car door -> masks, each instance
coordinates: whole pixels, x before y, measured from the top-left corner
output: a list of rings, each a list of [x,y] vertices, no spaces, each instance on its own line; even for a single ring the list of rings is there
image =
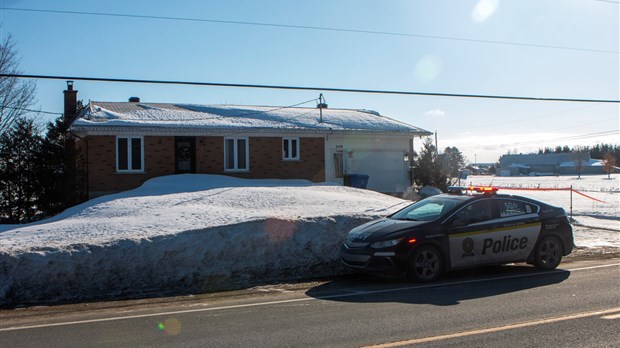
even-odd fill
[[[502,255],[501,260],[506,261],[519,261],[526,260],[534,248],[539,236],[541,229],[541,219],[539,214],[540,208],[538,205],[515,198],[508,198],[498,197],[492,200],[499,214],[499,219],[496,221],[501,225],[497,228],[502,232],[502,241],[494,240],[491,246],[488,241],[483,247],[486,245],[486,250],[495,254]]]
[[[491,238],[498,234],[497,229],[499,225],[497,221],[498,219],[496,208],[491,199],[481,199],[468,204],[462,207],[457,211],[444,223],[445,227],[448,231],[450,251],[451,268],[462,268],[480,264],[489,263],[496,260],[496,256],[482,249],[486,239]]]
[[[450,255],[452,268],[461,268],[478,265],[502,263],[521,260],[525,260],[533,249],[540,231],[541,225],[537,205],[514,199],[504,198],[490,198],[475,202],[459,210],[447,221],[450,241]],[[492,212],[490,218],[479,219],[481,209]]]

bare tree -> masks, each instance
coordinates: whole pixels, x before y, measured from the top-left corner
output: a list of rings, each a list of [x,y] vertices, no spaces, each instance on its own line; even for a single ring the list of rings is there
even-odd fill
[[[617,164],[616,162],[616,158],[613,153],[607,153],[604,155],[603,166],[604,171],[608,174],[608,179],[612,179],[610,177],[611,173],[614,173],[616,169]]]
[[[577,171],[578,175],[578,179],[580,179],[581,173],[586,165],[588,164],[586,163],[585,163],[589,156],[585,149],[581,146],[576,146],[573,150],[571,157],[575,166],[575,170]]]
[[[0,76],[0,134],[4,133],[18,119],[22,118],[30,111],[29,108],[35,103],[36,87],[34,80],[25,80],[12,77]],[[19,60],[15,47],[15,43],[10,34],[4,41],[0,42],[0,74],[5,75],[10,75],[22,73],[18,70]]]

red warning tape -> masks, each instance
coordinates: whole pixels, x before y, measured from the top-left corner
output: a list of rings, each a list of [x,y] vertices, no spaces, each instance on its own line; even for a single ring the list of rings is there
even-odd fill
[[[567,191],[572,189],[570,188],[541,188],[539,187],[535,188],[531,188],[503,187],[499,186],[498,189],[509,190],[520,190],[539,191]]]
[[[595,201],[607,204],[608,202],[594,198],[571,188],[539,188],[541,187],[533,188],[523,188],[503,187],[498,187],[498,189],[507,190],[514,190],[535,191],[571,191],[578,194]]]
[[[607,203],[607,202],[597,199],[580,192],[573,189],[572,191],[578,194],[593,200],[599,202],[608,204]]]

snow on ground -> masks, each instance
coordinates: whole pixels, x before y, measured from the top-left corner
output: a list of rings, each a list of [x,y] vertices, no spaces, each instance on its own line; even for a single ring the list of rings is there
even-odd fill
[[[501,187],[501,193],[525,196],[564,208],[569,215],[572,213],[575,225],[579,225],[607,229],[611,231],[605,232],[597,229],[596,234],[601,236],[600,240],[589,238],[585,241],[576,231],[575,236],[576,246],[595,246],[606,245],[620,247],[620,174],[613,174],[610,179],[605,175],[585,175],[580,178],[576,176],[533,176],[511,177],[477,176],[469,176],[465,183],[469,185],[490,185]],[[571,190],[559,191],[546,191],[540,189],[562,189],[571,187],[576,191],[571,194]],[[571,195],[572,197],[572,211],[571,208]],[[515,188],[513,190],[505,188]]]
[[[122,239],[137,241],[165,235],[175,235],[181,232],[240,224],[268,219],[290,221],[312,219],[333,216],[378,216],[386,213],[385,208],[405,203],[398,199],[369,191],[331,185],[317,185],[305,180],[249,180],[223,176],[207,175],[180,175],[151,179],[138,189],[96,199],[69,210],[53,218],[29,225],[5,225],[4,231],[0,236],[3,251],[16,252],[41,248],[63,248],[69,244],[106,244]]]
[[[372,219],[386,215],[405,205],[407,201],[366,190],[329,185],[319,185],[299,180],[249,180],[213,175],[180,175],[151,179],[138,189],[95,199],[70,209],[56,217],[26,226],[4,226],[0,238],[0,304],[45,301],[121,297],[172,292],[200,292],[238,287],[258,282],[330,275],[343,270],[339,260],[339,247],[350,228]]]
[[[257,283],[332,275],[343,271],[339,258],[339,247],[349,229],[364,222],[393,212],[406,205],[407,201],[366,190],[295,180],[248,180],[216,175],[178,175],[151,179],[138,189],[98,198],[72,208],[53,218],[27,225],[0,225],[0,304],[13,304],[153,295],[172,293],[193,293],[241,287]],[[605,230],[575,226],[575,242],[578,247],[620,247],[620,177],[616,175],[609,181],[604,176],[562,177],[507,177],[469,176],[467,184],[488,184],[516,188],[573,188],[604,203],[573,193],[573,215],[579,225],[601,227]],[[570,210],[570,191],[529,191],[504,189],[500,192],[532,197]]]

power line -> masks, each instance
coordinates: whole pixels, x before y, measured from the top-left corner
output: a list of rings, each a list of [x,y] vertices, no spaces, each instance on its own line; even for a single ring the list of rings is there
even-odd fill
[[[619,51],[562,46],[535,44],[504,41],[488,40],[464,38],[433,35],[428,35],[405,33],[382,31],[314,26],[282,24],[258,22],[224,20],[197,18],[143,15],[115,13],[93,12],[58,10],[0,7],[0,10],[47,13],[113,17],[177,21],[198,22],[202,22],[222,24],[256,26],[282,28],[351,33],[392,36],[409,37],[458,41],[491,44],[509,45],[531,47],[580,51],[604,53],[619,54]]]
[[[87,77],[65,76],[38,75],[16,74],[0,74],[0,77],[9,77],[39,79],[74,80],[104,82],[138,83],[151,84],[186,85],[201,86],[224,87],[250,88],[267,89],[300,90],[359,93],[374,94],[409,95],[443,97],[477,98],[492,99],[520,100],[541,101],[570,102],[595,103],[620,103],[620,100],[561,98],[532,97],[520,96],[490,95],[468,94],[425,92],[387,90],[376,90],[345,88],[296,86],[274,85],[242,84],[187,81],[155,80],[128,79],[112,78]]]
[[[486,128],[492,128],[490,127],[496,128],[499,126],[505,126],[509,124],[519,123],[523,123],[532,120],[536,119],[540,119],[546,117],[558,115],[585,109],[600,106],[597,104],[589,105],[576,108],[571,108],[571,109],[548,113],[541,115],[532,116],[532,117],[521,118],[514,120],[503,122],[494,123],[488,124],[477,125],[475,129]],[[449,131],[455,128],[448,128]]]
[[[45,111],[30,109],[22,108],[7,106],[0,106],[0,109],[7,109],[20,110],[29,112],[46,114],[59,115],[63,115],[63,113],[53,112],[49,111]]]
[[[553,129],[556,131],[569,129],[573,128],[582,127],[588,125],[596,124],[605,122],[612,121],[613,120],[618,121],[618,117],[617,116],[615,117],[609,118],[597,121],[590,122],[572,126],[560,128]]]
[[[579,140],[617,134],[620,132],[620,128],[616,130],[599,132],[558,138],[543,140],[537,140],[536,143],[550,143],[560,141]],[[521,142],[502,144],[485,145],[469,146],[464,146],[459,149],[466,150],[483,149],[492,146],[496,148],[509,147],[513,146],[528,145],[532,145],[532,141],[525,142]]]

